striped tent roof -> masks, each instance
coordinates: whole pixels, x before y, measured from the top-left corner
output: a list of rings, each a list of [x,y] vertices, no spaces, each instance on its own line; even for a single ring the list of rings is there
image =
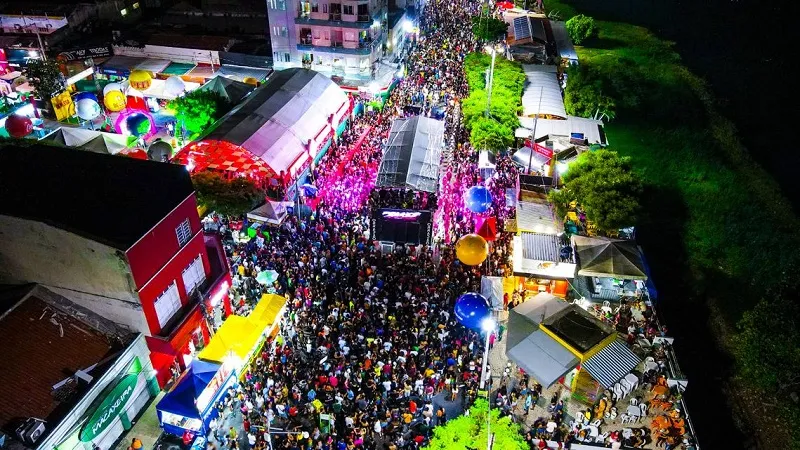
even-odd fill
[[[631,351],[624,342],[620,340],[616,340],[582,363],[582,367],[588,371],[592,376],[596,380],[605,388],[610,388],[627,374],[641,362],[640,358]]]

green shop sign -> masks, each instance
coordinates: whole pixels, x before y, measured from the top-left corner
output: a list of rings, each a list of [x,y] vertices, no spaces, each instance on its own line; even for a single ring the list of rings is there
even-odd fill
[[[137,356],[133,362],[127,373],[107,395],[84,426],[80,434],[80,440],[83,442],[89,442],[102,433],[114,420],[121,413],[134,392],[138,379],[138,375],[141,370],[141,364]]]

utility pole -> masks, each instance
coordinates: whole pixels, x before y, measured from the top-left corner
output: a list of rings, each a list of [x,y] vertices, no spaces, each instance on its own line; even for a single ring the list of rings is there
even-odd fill
[[[532,147],[530,151],[528,166],[527,170],[530,175],[532,160],[532,156],[536,146],[536,130],[538,122],[538,117],[541,109],[541,105],[543,93],[543,87],[540,87],[540,96],[538,106],[534,120],[534,126],[533,131],[531,137],[532,143]]]

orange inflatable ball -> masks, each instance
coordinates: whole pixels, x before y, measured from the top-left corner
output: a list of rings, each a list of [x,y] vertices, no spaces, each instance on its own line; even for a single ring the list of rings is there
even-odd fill
[[[130,73],[129,80],[130,86],[136,90],[143,91],[147,89],[151,86],[152,80],[152,76],[149,71],[139,70],[134,70]]]
[[[462,236],[457,242],[455,248],[457,258],[464,264],[470,266],[478,265],[484,262],[488,255],[488,245],[486,239],[475,233]]]
[[[243,82],[250,85],[257,86],[258,84],[258,79],[249,76],[242,79]]]
[[[103,102],[105,106],[109,111],[116,112],[120,111],[126,107],[127,102],[127,98],[122,92],[118,91],[110,91],[103,97]]]

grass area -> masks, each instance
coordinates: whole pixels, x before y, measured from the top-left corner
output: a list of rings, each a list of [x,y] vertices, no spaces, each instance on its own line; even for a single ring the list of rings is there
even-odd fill
[[[588,71],[592,84],[616,100],[616,119],[605,127],[611,148],[632,159],[635,167],[647,184],[642,219],[639,225],[639,238],[651,263],[659,291],[670,291],[667,322],[674,328],[683,328],[686,336],[697,340],[694,345],[716,340],[719,348],[688,355],[699,368],[700,377],[720,377],[730,390],[720,401],[735,402],[737,383],[752,391],[755,384],[741,378],[729,383],[740,360],[732,360],[729,353],[737,336],[737,325],[744,313],[751,310],[763,297],[773,295],[778,287],[798,285],[795,269],[800,263],[800,222],[771,176],[755,164],[738,139],[734,125],[721,114],[705,82],[683,66],[671,43],[660,39],[644,28],[622,23],[597,21],[599,35],[577,48],[582,71]],[[785,416],[768,427],[750,424],[772,448],[800,448],[798,442],[790,442]],[[563,21],[577,13],[576,9],[560,0],[546,0],[547,10],[558,11]],[[759,332],[779,335],[782,331],[776,323],[759,324]],[[704,352],[718,354],[712,363],[704,360]],[[786,297],[777,302],[793,302],[794,298]],[[786,342],[785,346],[800,346],[798,342]],[[767,415],[778,416],[775,409]]]

